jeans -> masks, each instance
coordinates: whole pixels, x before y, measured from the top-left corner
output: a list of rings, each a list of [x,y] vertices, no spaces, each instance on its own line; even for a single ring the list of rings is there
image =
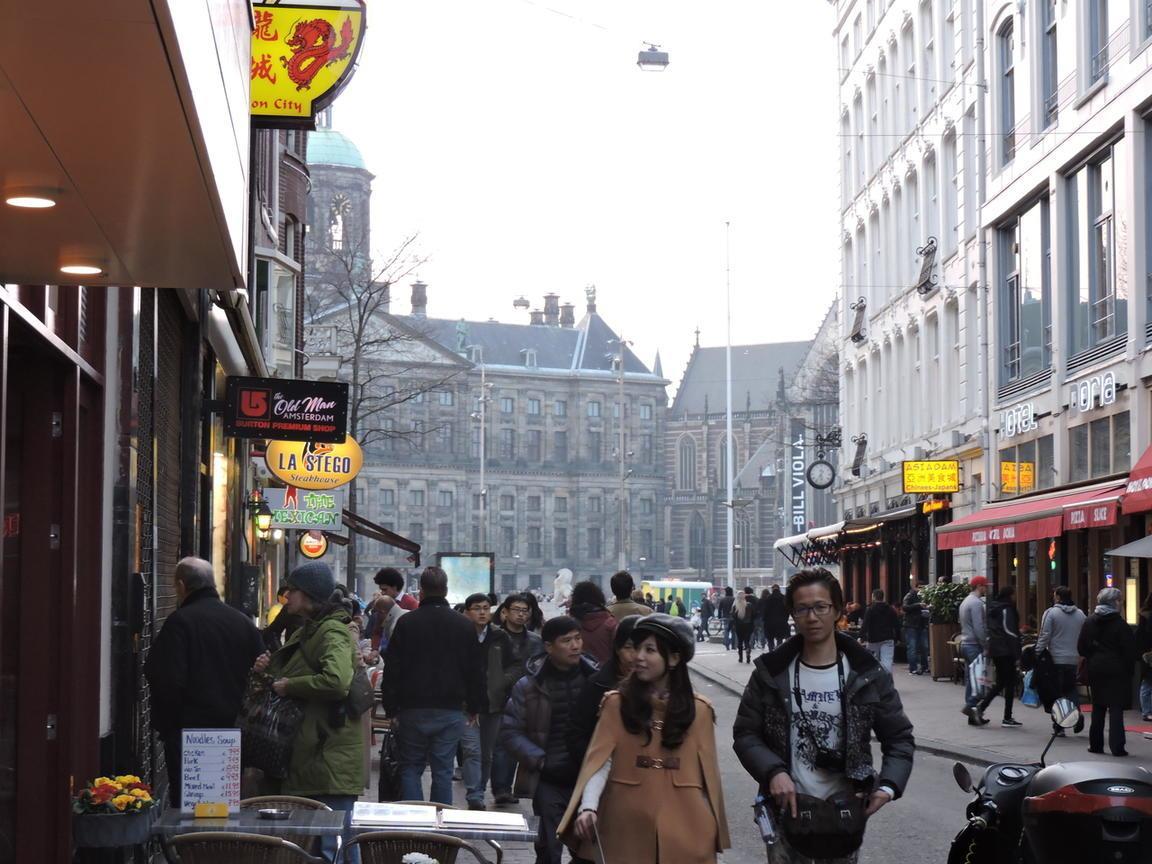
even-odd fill
[[[414,709],[401,711],[398,715],[399,725],[398,737],[401,785],[401,795],[404,800],[423,800],[422,775],[426,766],[431,768],[432,780],[429,800],[449,806],[453,804],[452,779],[455,755],[466,728],[466,719],[463,711],[439,709]]]
[[[697,641],[703,642],[707,639],[709,632],[709,623],[711,619],[711,616],[702,616],[700,628],[697,634]]]
[[[1141,681],[1139,692],[1139,697],[1142,717],[1146,718],[1152,714],[1152,678],[1144,677]]]
[[[1109,714],[1109,748],[1112,754],[1116,755],[1125,751],[1126,740],[1123,713],[1123,702],[1112,704],[1093,701],[1089,731],[1089,745],[1091,750],[1103,752],[1103,745],[1105,714]]]
[[[560,864],[565,846],[557,836],[556,832],[573,792],[573,785],[561,786],[541,779],[538,783],[533,802],[533,812],[539,819],[538,835],[534,845],[536,854],[535,864]],[[569,864],[583,864],[587,860],[572,856]]]
[[[497,735],[492,756],[491,771],[491,782],[493,795],[511,795],[517,767],[517,763],[514,757],[501,745]]]
[[[471,726],[466,726],[461,741],[463,752],[462,777],[466,790],[466,800],[470,803],[484,804],[484,794],[491,776],[494,746],[502,714],[478,714],[477,723]]]
[[[357,798],[356,796],[325,796],[315,795],[310,797],[327,805],[335,811],[352,811]],[[335,861],[337,849],[337,837],[330,835],[321,837],[321,854],[329,861]],[[342,859],[345,864],[360,864],[359,849],[354,846]],[[342,839],[345,846],[352,837],[346,831]]]
[[[1015,656],[1008,655],[991,657],[996,673],[996,682],[994,686],[985,696],[979,706],[982,713],[997,695],[1001,695],[1004,701],[1004,709],[1003,718],[1007,720],[1012,719],[1013,708],[1018,677]]]
[[[893,639],[879,642],[867,642],[867,649],[873,656],[877,658],[883,668],[890,674],[892,670],[895,643]]]
[[[908,627],[904,631],[908,663],[910,672],[920,671],[925,673],[929,672],[928,637],[928,630],[924,628],[916,628]]]
[[[731,650],[736,640],[734,630],[734,621],[732,617],[722,619],[724,623],[724,645],[727,650]]]
[[[981,645],[974,643],[962,643],[960,647],[961,654],[967,665],[965,680],[965,706],[970,708],[976,706],[980,698],[980,687],[978,682],[974,680],[972,672],[972,662],[983,654]]]

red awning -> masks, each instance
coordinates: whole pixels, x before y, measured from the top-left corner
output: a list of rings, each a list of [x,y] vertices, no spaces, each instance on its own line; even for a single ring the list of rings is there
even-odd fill
[[[1152,447],[1149,447],[1140,458],[1130,473],[1126,486],[1122,503],[1122,509],[1125,514],[1142,512],[1152,510]]]
[[[1100,493],[1089,500],[1072,505],[1065,505],[1064,514],[1064,530],[1068,531],[1113,526],[1117,521],[1121,496],[1126,488],[1123,484]]]
[[[1115,502],[1124,487],[1111,482],[1068,492],[990,505],[975,513],[936,529],[938,549],[953,549],[975,546],[1040,540],[1061,535],[1065,531],[1066,513],[1079,505],[1112,508],[1111,521],[1099,521],[1099,525],[1109,525],[1115,523]],[[1107,519],[1107,514],[1093,513],[1096,518]],[[1097,527],[1093,523],[1075,527]]]

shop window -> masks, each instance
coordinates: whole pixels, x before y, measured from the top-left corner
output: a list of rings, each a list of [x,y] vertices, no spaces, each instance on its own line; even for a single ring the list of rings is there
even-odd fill
[[[1027,494],[1039,490],[1052,487],[1056,481],[1053,463],[1053,435],[1048,435],[1041,438],[1000,449],[1000,492],[1002,497]]]
[[[1000,328],[1002,375],[1003,384],[1030,377],[1051,366],[1049,200],[1044,197],[999,230],[999,302],[1003,311]]]
[[[1131,440],[1129,411],[1097,419],[1069,429],[1069,445],[1072,482],[1128,471],[1131,465]]]
[[[1117,280],[1116,241],[1114,226],[1115,199],[1114,176],[1123,176],[1122,166],[1116,165],[1121,152],[1114,143],[1068,178],[1067,188],[1069,240],[1068,245],[1068,295],[1070,300],[1071,352],[1073,356],[1103,343],[1117,341],[1127,333],[1127,280]]]

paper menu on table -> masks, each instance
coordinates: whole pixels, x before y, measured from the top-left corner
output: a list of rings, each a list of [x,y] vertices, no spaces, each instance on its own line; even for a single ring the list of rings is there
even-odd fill
[[[455,827],[470,827],[495,830],[503,829],[516,830],[527,830],[527,824],[523,815],[518,813],[509,813],[490,811],[469,811],[441,810],[440,815],[440,823],[443,828],[448,829]]]
[[[355,802],[352,815],[352,824],[361,825],[390,825],[410,827],[424,827],[433,828],[437,826],[436,806],[430,805],[402,805],[390,803]]]
[[[181,794],[181,813],[194,814],[198,805],[221,805],[213,810],[226,809],[226,813],[238,813],[241,794],[241,734],[239,729],[183,729],[182,734]],[[221,815],[215,812],[203,815]]]

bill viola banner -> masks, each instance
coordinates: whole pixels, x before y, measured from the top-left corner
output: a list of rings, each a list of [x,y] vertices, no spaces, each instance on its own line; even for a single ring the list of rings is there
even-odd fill
[[[264,491],[264,496],[273,514],[270,528],[297,529],[313,529],[342,533],[342,511],[344,504],[344,492],[342,488],[325,491],[312,491],[299,489],[295,487],[281,488],[268,487]]]
[[[306,442],[342,443],[346,435],[348,403],[348,383],[229,376],[227,380],[225,407],[223,418],[225,436]]]
[[[362,0],[286,0],[275,4],[253,4],[254,29],[252,35],[250,70],[251,86],[251,117],[256,126],[313,128],[314,116],[335,99],[354,73],[366,26],[365,6]]]

